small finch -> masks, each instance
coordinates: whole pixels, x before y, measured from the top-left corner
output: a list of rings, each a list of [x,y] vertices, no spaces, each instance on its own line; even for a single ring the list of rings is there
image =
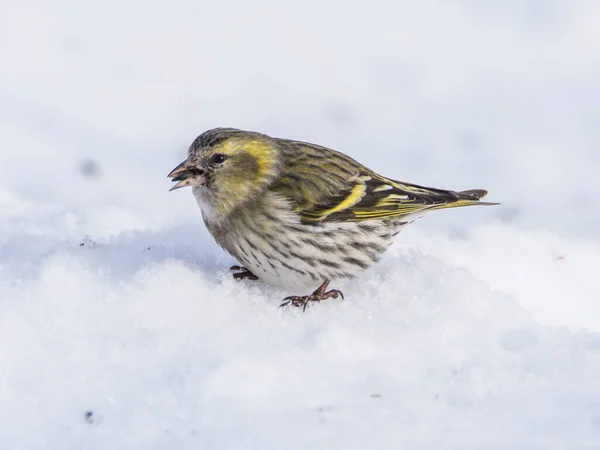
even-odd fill
[[[309,295],[286,297],[282,303],[306,308],[309,303],[343,296],[339,290],[327,290],[331,280],[353,278],[376,262],[402,228],[430,211],[463,206],[497,204],[481,202],[487,191],[478,189],[457,192],[425,187],[385,178],[341,152],[309,143],[271,137],[260,133],[228,128],[217,128],[205,132],[196,138],[189,148],[187,158],[167,175],[176,183],[171,190],[191,185],[207,228],[217,242],[244,266],[232,266],[235,278],[260,279],[272,285],[298,289],[317,289]]]

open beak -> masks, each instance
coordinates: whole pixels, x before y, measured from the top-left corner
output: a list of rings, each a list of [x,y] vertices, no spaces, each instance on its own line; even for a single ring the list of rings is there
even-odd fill
[[[184,187],[198,184],[197,177],[203,175],[203,171],[198,171],[189,160],[185,160],[171,171],[167,176],[177,183],[169,190],[172,191]]]

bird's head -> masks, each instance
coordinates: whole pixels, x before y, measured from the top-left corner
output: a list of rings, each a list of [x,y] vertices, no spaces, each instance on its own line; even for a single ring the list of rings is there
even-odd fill
[[[168,176],[177,183],[170,190],[191,186],[204,212],[209,209],[220,217],[226,217],[241,205],[259,195],[278,175],[280,163],[275,140],[263,134],[230,128],[217,128],[205,132],[196,138],[188,149],[188,158],[171,171]]]

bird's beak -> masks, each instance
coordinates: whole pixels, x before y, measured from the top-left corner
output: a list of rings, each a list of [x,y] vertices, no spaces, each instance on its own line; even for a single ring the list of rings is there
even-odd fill
[[[183,187],[201,184],[200,182],[204,173],[203,171],[194,168],[193,163],[188,159],[180,164],[171,171],[167,176],[177,183],[169,190],[172,191]]]

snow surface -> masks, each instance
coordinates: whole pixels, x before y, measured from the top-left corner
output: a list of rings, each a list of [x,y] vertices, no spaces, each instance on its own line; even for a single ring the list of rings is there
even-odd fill
[[[0,359],[0,449],[401,449],[595,449],[600,448],[600,143],[600,3],[593,1],[384,1],[222,2],[10,1],[0,4]],[[346,293],[346,301],[330,301],[302,311],[276,308],[286,292],[258,283],[232,281],[227,269],[234,261],[217,247],[205,230],[190,191],[171,192],[166,174],[183,159],[186,148],[199,132],[215,126],[232,126],[321,143],[344,151],[386,175],[426,185],[458,189],[487,188],[501,207],[454,210],[431,215],[402,232],[384,261],[360,279],[335,286]]]

